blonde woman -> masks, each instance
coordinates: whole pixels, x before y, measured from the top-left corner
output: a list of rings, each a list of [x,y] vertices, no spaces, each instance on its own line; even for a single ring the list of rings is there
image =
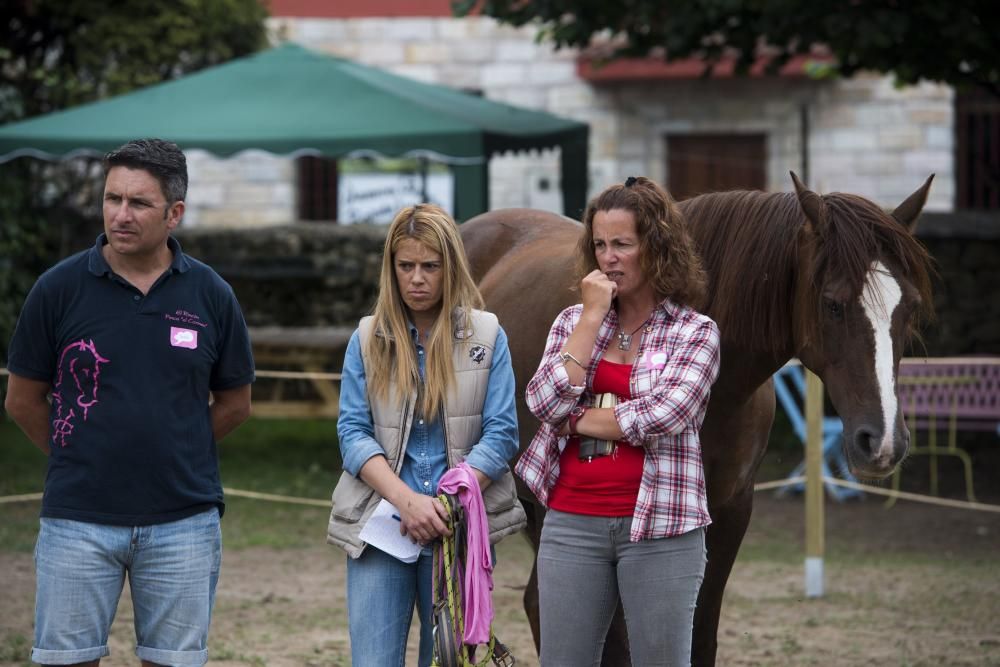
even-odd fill
[[[391,223],[385,243],[378,298],[372,315],[362,319],[347,348],[343,370],[338,433],[344,472],[335,490],[327,540],[345,549],[348,555],[347,584],[348,617],[354,667],[402,665],[414,604],[421,623],[419,665],[429,665],[432,657],[432,542],[448,533],[445,508],[436,500],[438,482],[446,470],[464,461],[474,469],[485,499],[491,543],[524,527],[524,512],[517,500],[508,462],[517,452],[518,444],[513,375],[506,335],[493,314],[482,311],[482,299],[472,279],[456,223],[438,206],[423,204],[402,209]],[[401,533],[425,546],[416,562],[408,564],[363,542],[358,534],[382,497],[397,507]]]

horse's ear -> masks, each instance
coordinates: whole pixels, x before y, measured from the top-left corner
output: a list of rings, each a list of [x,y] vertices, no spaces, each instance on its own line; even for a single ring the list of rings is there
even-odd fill
[[[790,171],[790,175],[792,179],[800,204],[806,215],[814,224],[819,224],[821,218],[822,200],[819,195],[807,189],[794,172]]]
[[[928,195],[930,186],[934,178],[935,174],[931,174],[922,186],[913,193],[904,201],[900,205],[895,208],[891,215],[912,233],[915,229],[917,220],[926,202]]]

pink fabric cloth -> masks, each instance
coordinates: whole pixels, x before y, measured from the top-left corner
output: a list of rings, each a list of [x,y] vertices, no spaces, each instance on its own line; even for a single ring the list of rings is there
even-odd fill
[[[490,550],[489,535],[484,504],[478,480],[473,469],[464,462],[443,474],[438,486],[438,492],[457,495],[465,511],[467,544],[462,606],[465,624],[463,641],[467,646],[489,643],[490,629],[494,614],[491,595],[493,588],[492,571],[493,567]]]

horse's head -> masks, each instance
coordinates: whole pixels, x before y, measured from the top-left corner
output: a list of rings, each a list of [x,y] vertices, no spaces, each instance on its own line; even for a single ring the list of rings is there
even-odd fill
[[[104,358],[98,353],[92,340],[88,342],[83,340],[79,340],[67,346],[61,356],[56,385],[62,392],[66,392],[66,386],[62,386],[66,378],[71,381],[70,387],[75,391],[76,396],[73,402],[81,408],[85,418],[90,407],[98,402],[99,381],[101,364],[107,363],[108,359]]]
[[[880,478],[889,475],[906,454],[910,438],[896,396],[896,376],[904,347],[914,331],[920,315],[931,314],[930,261],[925,249],[913,238],[912,229],[925,203],[932,177],[890,214],[864,198],[837,192],[823,196],[807,190],[793,173],[798,200],[808,220],[801,237],[803,265],[800,274],[797,357],[822,379],[844,426],[844,448],[852,473],[861,477]]]

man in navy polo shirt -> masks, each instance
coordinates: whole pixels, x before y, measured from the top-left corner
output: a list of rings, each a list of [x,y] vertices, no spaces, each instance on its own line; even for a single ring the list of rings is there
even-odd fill
[[[36,553],[37,589],[33,661],[44,664],[98,664],[108,653],[107,640],[126,574],[132,591],[138,656],[144,665],[203,665],[207,659],[207,636],[221,558],[220,517],[224,507],[215,443],[248,418],[254,369],[247,328],[232,289],[209,267],[185,255],[170,234],[184,216],[187,181],[186,159],[175,143],[152,139],[132,141],[105,157],[104,232],[91,249],[65,259],[40,277],[28,296],[10,344],[7,411],[27,435],[49,457]]]

